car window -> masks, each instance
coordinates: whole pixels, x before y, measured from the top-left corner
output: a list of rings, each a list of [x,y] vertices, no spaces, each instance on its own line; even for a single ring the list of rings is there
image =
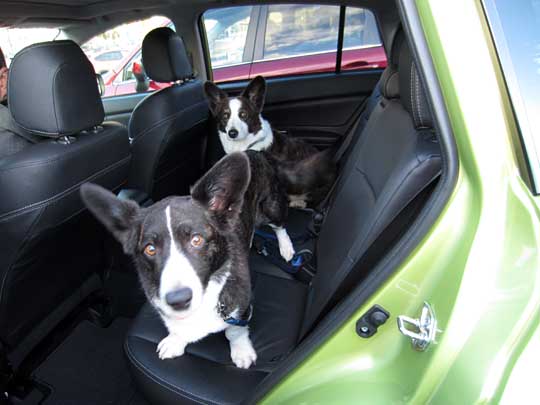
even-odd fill
[[[66,39],[64,34],[60,29],[44,28],[0,28],[0,45],[5,57],[7,66],[9,67],[12,60],[16,53],[27,46],[37,43],[55,40]]]
[[[311,73],[334,72],[336,68],[341,8],[337,6],[321,5],[291,4],[284,5],[277,4],[249,7],[232,7],[209,10],[204,13],[203,19],[214,82],[244,80],[259,75],[269,77]],[[386,68],[386,55],[380,39],[375,17],[370,11],[362,8],[346,7],[345,12],[345,22],[341,63],[340,70],[377,69]]]
[[[288,57],[323,52],[335,52],[337,48],[340,9],[336,6],[304,5],[270,5],[268,11],[262,60]]]
[[[528,157],[530,170],[532,175],[536,193],[540,193],[540,68],[540,0],[524,0],[520,2],[518,8],[514,0],[484,0],[490,26],[518,125]]]
[[[216,68],[229,65],[240,63],[244,61],[244,53],[251,14],[253,6],[244,6],[210,10],[204,14],[203,18],[211,59],[212,67]]]
[[[141,60],[141,48],[143,39],[148,32],[155,28],[169,26],[174,30],[174,26],[168,18],[160,16],[156,16],[146,19],[119,25],[94,37],[82,45],[83,49],[94,67],[95,71],[103,76],[105,87],[104,97],[119,96],[142,92],[150,92],[170,85],[170,83],[157,83],[151,80],[145,75]],[[139,75],[133,74],[134,66],[136,71]]]

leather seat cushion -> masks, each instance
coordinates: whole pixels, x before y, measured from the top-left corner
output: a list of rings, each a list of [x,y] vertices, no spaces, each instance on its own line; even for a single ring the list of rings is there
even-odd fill
[[[185,354],[181,357],[169,360],[159,360],[156,351],[157,344],[167,335],[167,330],[155,310],[148,303],[143,307],[127,336],[125,349],[135,377],[144,393],[152,400],[160,399],[157,403],[178,403],[179,396],[189,402],[192,398],[195,402],[202,399],[217,403],[238,403],[250,390],[245,387],[253,387],[287,355],[296,345],[305,308],[307,286],[296,281],[254,272],[252,277],[254,309],[253,316],[250,322],[250,336],[258,356],[257,363],[248,370],[242,370],[235,367],[231,361],[229,344],[223,333],[213,334],[198,342],[187,346]],[[251,268],[256,268],[259,264],[251,263]]]

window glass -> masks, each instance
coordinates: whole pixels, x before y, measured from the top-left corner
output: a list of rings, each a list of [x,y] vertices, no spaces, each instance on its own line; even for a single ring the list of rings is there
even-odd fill
[[[522,0],[517,7],[515,0],[485,0],[487,14],[504,75],[525,147],[526,147],[536,192],[540,192],[540,0]]]
[[[145,75],[141,59],[141,50],[142,42],[146,34],[153,29],[167,26],[175,29],[170,20],[165,17],[157,16],[146,19],[120,25],[94,37],[81,46],[93,65],[96,72],[102,74],[105,84],[105,91],[104,96],[116,96],[156,90],[170,85],[170,83],[158,83],[151,80]]]
[[[375,18],[372,12],[366,9],[351,7],[346,8],[341,69],[345,71],[350,70],[381,69],[387,66],[386,54],[384,50]]]
[[[222,8],[206,11],[203,16],[214,81],[218,82],[248,79],[260,74],[266,77],[327,72],[335,72],[336,65],[340,12],[340,6],[295,4]],[[371,11],[358,8],[347,8],[341,70],[382,68],[386,67],[386,56],[380,40],[376,21]]]
[[[11,62],[16,53],[27,46],[36,43],[55,40],[66,39],[62,31],[58,29],[46,28],[0,28],[0,48],[3,52],[5,57],[7,66],[9,67]]]
[[[253,6],[244,6],[242,7],[234,7],[210,10],[204,13],[203,20],[207,38],[209,51],[211,58],[212,68],[216,68],[241,63],[247,60],[244,56],[249,25]]]
[[[212,72],[214,81],[219,82],[248,79],[250,66],[252,60],[254,33],[257,19],[253,17],[254,13],[260,7],[246,6],[207,10],[203,15],[203,25],[205,30]]]
[[[264,44],[263,59],[281,58],[315,53],[336,51],[339,27],[339,6],[303,5],[270,5],[268,9],[268,13]]]
[[[344,40],[343,49],[347,49],[359,47],[374,46],[380,46],[382,43],[379,34],[374,15],[368,10],[360,8],[348,7],[346,9],[346,13],[344,33]]]

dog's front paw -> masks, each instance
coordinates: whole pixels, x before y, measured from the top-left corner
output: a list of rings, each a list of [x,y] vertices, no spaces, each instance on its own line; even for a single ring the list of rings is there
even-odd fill
[[[249,339],[244,340],[240,343],[231,344],[231,358],[234,364],[239,368],[247,369],[257,360],[257,355]]]
[[[166,359],[170,359],[184,355],[184,351],[187,344],[179,337],[176,335],[170,334],[160,342],[157,347],[158,357],[163,360]]]
[[[290,239],[288,237],[287,239],[283,239],[278,241],[279,243],[279,248],[281,256],[283,257],[286,262],[289,262],[294,257],[295,251],[294,247]]]
[[[307,206],[307,202],[304,200],[291,200],[289,203],[289,207],[294,208],[305,209]]]

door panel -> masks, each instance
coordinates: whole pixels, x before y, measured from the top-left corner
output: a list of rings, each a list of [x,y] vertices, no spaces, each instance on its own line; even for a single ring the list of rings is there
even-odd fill
[[[298,137],[319,147],[324,148],[336,143],[350,129],[361,112],[365,101],[377,83],[382,72],[381,70],[367,71],[305,75],[293,77],[273,78],[267,80],[267,94],[263,115],[271,123],[274,128],[288,131],[291,136]],[[245,87],[247,82],[224,84],[220,86],[232,96],[237,96]]]
[[[139,102],[151,93],[140,93],[138,94],[134,94],[122,96],[108,97],[102,99],[105,112],[105,120],[117,121],[127,126],[133,110]]]

